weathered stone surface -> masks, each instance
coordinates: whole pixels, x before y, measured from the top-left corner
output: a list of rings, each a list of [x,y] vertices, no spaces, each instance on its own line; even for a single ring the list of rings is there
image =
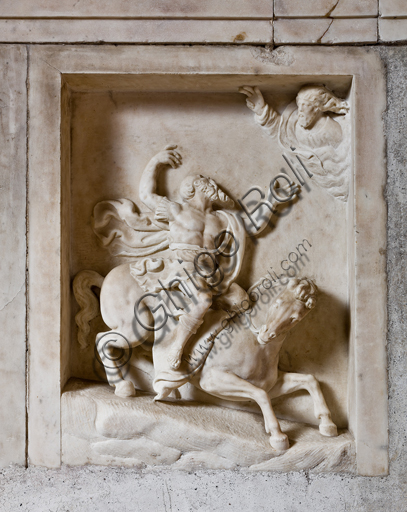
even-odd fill
[[[69,465],[82,465],[87,463],[131,466],[172,465],[176,468],[188,470],[201,468],[214,469],[246,467],[255,470],[276,470],[283,471],[310,468],[322,471],[355,472],[354,442],[351,435],[345,431],[340,431],[339,437],[327,438],[322,436],[315,427],[282,420],[282,429],[289,437],[292,447],[284,455],[270,448],[269,439],[264,430],[261,416],[257,414],[195,403],[159,403],[153,401],[153,396],[144,395],[133,398],[123,398],[115,396],[113,388],[106,385],[71,379],[62,396],[62,460]]]
[[[276,45],[289,44],[334,44],[357,43],[373,43],[377,41],[377,20],[373,18],[369,19],[329,19],[316,18],[312,19],[277,19],[274,23],[274,41]]]
[[[0,20],[0,42],[55,43],[88,43],[92,42],[121,43],[222,43],[267,44],[272,42],[272,24],[266,20],[135,20],[111,19],[97,20],[59,19],[55,20],[15,19],[13,20]]]
[[[379,0],[379,12],[382,17],[407,17],[407,3],[403,0]]]
[[[28,266],[28,293],[30,308],[28,319],[28,411],[30,419],[28,427],[28,456],[31,463],[53,467],[60,466],[60,442],[59,421],[54,420],[59,417],[61,380],[63,376],[61,369],[61,353],[60,340],[64,330],[62,326],[61,310],[58,304],[62,295],[61,254],[62,223],[59,215],[55,216],[55,211],[61,212],[61,178],[60,174],[61,150],[60,130],[61,124],[61,105],[59,101],[57,112],[52,105],[52,98],[60,97],[61,87],[60,73],[51,66],[35,66],[35,58],[31,58],[29,73],[30,90],[28,103],[30,120],[29,133],[29,180],[30,186],[28,191],[30,228],[28,232],[28,246],[30,252]],[[56,144],[51,142],[53,133],[58,134]],[[46,336],[42,335],[45,326],[48,326]],[[46,153],[51,147],[54,157]],[[52,419],[48,414],[53,411]],[[42,243],[38,244],[43,235]],[[46,296],[51,300],[45,301]]]
[[[379,35],[380,41],[387,42],[398,42],[407,41],[407,19],[379,19]]]
[[[26,393],[25,374],[25,362],[26,344],[25,340],[26,302],[25,270],[26,264],[26,86],[26,76],[27,64],[25,46],[0,46],[0,214],[1,218],[0,241],[1,253],[0,276],[0,385],[2,390],[0,394],[0,466],[5,466],[11,463],[25,464],[25,440],[26,418],[25,397]]]
[[[0,6],[0,16],[13,18],[58,18],[63,17],[72,18],[76,17],[95,18],[163,18],[167,17],[192,18],[273,18],[273,0],[224,0],[220,2],[216,0],[179,0],[175,2],[164,0],[119,0],[115,1],[107,0],[62,0],[57,2],[53,0],[37,0],[22,2],[15,2],[11,0],[3,0]]]
[[[377,0],[309,0],[305,2],[301,0],[274,0],[274,17],[290,17],[294,18],[311,17],[346,17],[350,18],[355,17],[373,17],[377,16]]]

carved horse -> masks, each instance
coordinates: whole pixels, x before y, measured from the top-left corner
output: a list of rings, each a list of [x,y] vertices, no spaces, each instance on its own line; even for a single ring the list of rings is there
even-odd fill
[[[313,375],[283,372],[278,369],[279,353],[288,332],[306,316],[316,303],[317,288],[311,280],[291,278],[284,292],[270,305],[265,324],[257,330],[250,321],[250,315],[246,314],[251,329],[237,331],[228,350],[215,351],[204,362],[201,369],[189,380],[193,385],[212,395],[225,400],[238,401],[253,400],[258,404],[263,414],[266,432],[271,434],[270,443],[275,450],[287,450],[289,445],[287,436],[282,433],[271,403],[271,399],[303,389],[308,391],[314,402],[314,413],[319,422],[320,433],[325,436],[337,436],[337,426],[332,422],[330,413],[317,380]],[[155,400],[164,399],[174,388],[173,383],[162,381],[155,384],[154,389],[159,392]]]
[[[288,438],[281,430],[270,399],[304,389],[308,391],[314,403],[314,413],[319,422],[320,433],[325,436],[337,436],[337,428],[332,419],[318,382],[313,375],[283,372],[278,369],[279,353],[285,338],[290,329],[297,325],[316,304],[317,288],[311,280],[292,278],[285,289],[270,306],[265,323],[259,330],[253,326],[248,315],[251,329],[237,331],[229,350],[212,351],[211,356],[204,359],[197,372],[192,373],[188,380],[198,388],[218,398],[234,401],[255,401],[261,409],[264,419],[266,432],[270,434],[270,445],[277,450],[286,450],[289,446]],[[100,307],[104,321],[115,332],[120,332],[130,343],[120,347],[120,336],[115,344],[98,350],[103,362],[103,351],[118,348],[127,349],[139,345],[151,337],[151,331],[140,328],[135,335],[134,304],[142,294],[135,280],[130,276],[128,265],[124,264],[112,270],[105,279],[94,271],[84,271],[78,274],[73,282],[75,295],[82,309],[77,316],[77,322],[80,327],[85,326],[98,312],[96,297],[90,289],[92,285],[101,286]],[[122,396],[131,396],[135,394],[133,384],[120,377],[120,368],[113,375],[107,371],[109,383],[116,387],[115,393]],[[157,393],[156,400],[162,400],[183,383],[160,380],[153,386]],[[85,331],[80,329],[80,339],[84,339]],[[96,338],[97,342],[104,333],[99,333]]]

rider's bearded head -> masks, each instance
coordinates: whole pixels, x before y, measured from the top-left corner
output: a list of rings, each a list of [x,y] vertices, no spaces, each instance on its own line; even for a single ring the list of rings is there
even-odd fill
[[[208,197],[212,203],[216,202],[225,206],[232,207],[234,203],[218,186],[213,179],[200,175],[194,175],[188,176],[182,181],[180,188],[180,195],[184,202],[193,198],[197,189],[202,192]]]

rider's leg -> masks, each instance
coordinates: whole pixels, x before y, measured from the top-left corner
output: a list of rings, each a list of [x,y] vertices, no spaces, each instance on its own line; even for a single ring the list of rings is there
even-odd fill
[[[168,361],[172,369],[177,369],[180,365],[184,347],[191,336],[196,333],[203,321],[205,315],[212,303],[212,292],[208,286],[203,285],[195,292],[195,301],[191,303],[189,312],[181,315],[177,326],[173,334],[175,338],[171,346],[168,357]]]

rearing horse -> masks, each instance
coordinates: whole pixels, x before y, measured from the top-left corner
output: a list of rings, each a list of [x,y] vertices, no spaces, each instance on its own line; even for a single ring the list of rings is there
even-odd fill
[[[319,422],[320,433],[325,436],[337,436],[337,428],[332,419],[318,382],[313,375],[281,372],[278,367],[280,349],[289,330],[301,321],[316,304],[317,288],[312,280],[292,278],[285,289],[270,306],[265,323],[259,330],[251,325],[251,330],[242,330],[237,332],[229,349],[221,351],[212,351],[211,356],[203,359],[196,371],[180,378],[157,380],[153,386],[157,394],[154,400],[161,400],[167,397],[172,391],[188,381],[203,391],[219,398],[234,401],[255,401],[261,409],[264,419],[266,432],[270,434],[270,445],[277,450],[286,450],[289,446],[288,438],[281,430],[270,399],[302,389],[309,391],[314,403],[314,413]],[[136,298],[134,292],[130,298],[128,293],[114,294],[116,300],[114,309],[108,308],[106,301],[112,300],[112,285],[118,285],[117,277],[113,280],[105,279],[95,273],[89,274],[85,271],[77,276],[74,283],[75,295],[83,308],[79,315],[86,316],[87,321],[98,312],[95,303],[96,298],[90,290],[92,284],[102,286],[100,298],[102,316],[107,325],[120,333],[122,326],[126,326],[126,333],[134,331],[132,299]],[[134,385],[121,377],[118,381],[109,383],[116,386],[116,393],[123,396],[134,394]],[[154,344],[154,362],[160,360],[160,344]],[[140,339],[132,341],[132,347],[141,344],[151,333],[146,332]],[[122,265],[122,278],[127,274],[124,269],[126,265]],[[119,266],[111,272],[118,272]],[[96,276],[101,278],[95,283]],[[133,279],[132,290],[136,283]],[[109,309],[109,315],[103,314]],[[87,314],[85,306],[88,301]],[[126,291],[131,292],[128,286]]]
[[[284,291],[269,308],[265,324],[259,330],[251,325],[251,330],[241,330],[236,333],[228,350],[216,351],[203,364],[201,370],[188,380],[195,386],[212,395],[225,400],[238,401],[253,400],[258,404],[263,414],[266,432],[271,434],[270,443],[275,450],[285,450],[289,448],[288,438],[281,430],[271,403],[271,399],[303,389],[309,391],[314,403],[314,413],[319,422],[320,433],[325,436],[337,436],[337,428],[332,419],[318,382],[313,375],[281,372],[278,368],[279,352],[289,330],[301,321],[316,304],[317,287],[310,279],[291,278]],[[154,389],[160,392],[154,400],[162,400],[175,388],[177,383],[162,381],[155,384]],[[245,314],[250,323],[250,316]]]

